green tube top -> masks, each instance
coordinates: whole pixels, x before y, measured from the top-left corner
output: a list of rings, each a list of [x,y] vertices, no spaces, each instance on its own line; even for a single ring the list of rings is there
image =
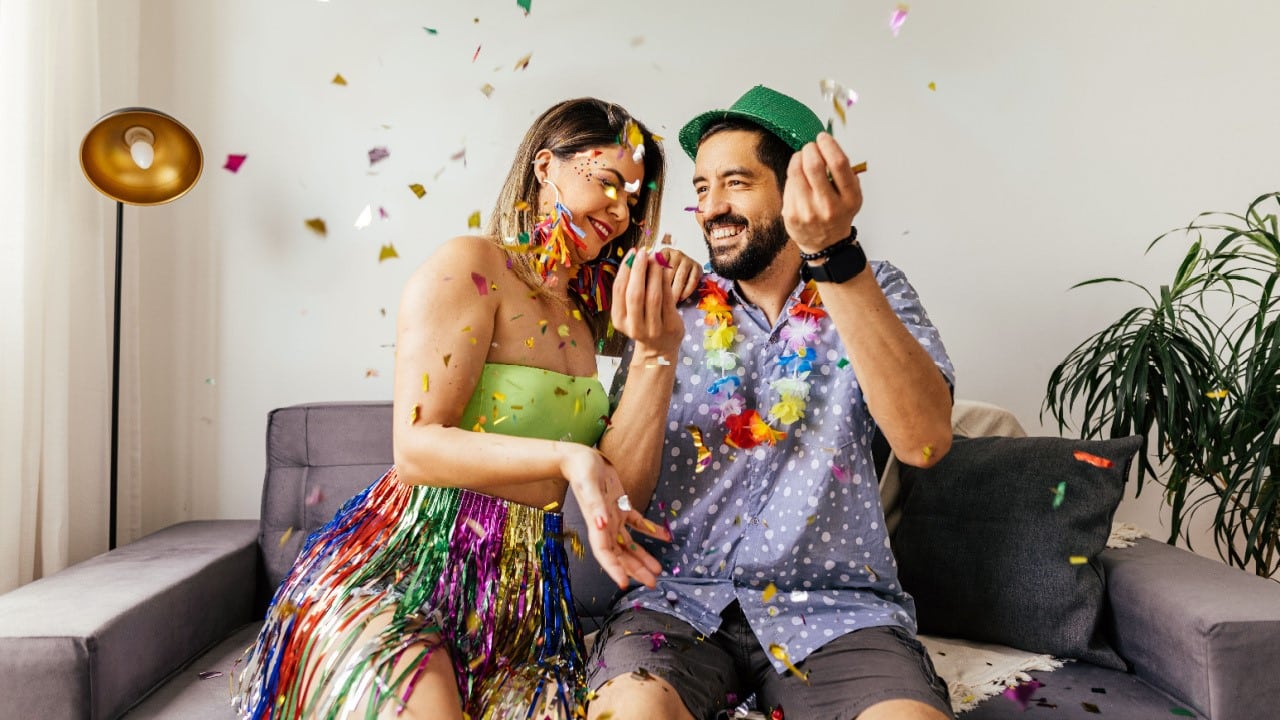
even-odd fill
[[[600,438],[607,424],[609,401],[606,391],[596,377],[568,375],[540,368],[502,363],[485,363],[476,388],[459,421],[459,427],[480,431],[534,438],[571,441],[593,446]]]

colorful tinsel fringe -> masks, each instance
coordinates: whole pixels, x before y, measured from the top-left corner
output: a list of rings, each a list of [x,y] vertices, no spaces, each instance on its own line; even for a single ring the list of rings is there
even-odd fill
[[[242,718],[341,718],[367,700],[364,717],[372,718],[389,703],[400,705],[410,695],[435,646],[443,645],[450,654],[463,708],[474,720],[497,720],[532,717],[535,710],[563,720],[585,716],[585,651],[570,589],[560,515],[464,489],[406,485],[398,482],[394,469],[349,501],[328,524],[309,537],[292,569],[276,593],[255,644],[245,654],[232,701]],[[366,632],[374,618],[390,622],[378,633]]]

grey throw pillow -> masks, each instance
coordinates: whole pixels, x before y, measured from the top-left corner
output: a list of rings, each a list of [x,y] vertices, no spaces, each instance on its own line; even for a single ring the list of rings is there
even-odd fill
[[[915,598],[920,632],[1005,645],[1030,651],[1080,659],[1105,667],[1124,670],[1125,665],[1104,638],[1101,627],[1105,592],[1104,568],[1097,556],[1105,546],[1140,438],[1135,436],[1116,440],[1090,441],[1048,437],[955,439],[951,451],[930,470],[903,466],[901,472],[905,500],[902,519],[892,540],[903,588]]]

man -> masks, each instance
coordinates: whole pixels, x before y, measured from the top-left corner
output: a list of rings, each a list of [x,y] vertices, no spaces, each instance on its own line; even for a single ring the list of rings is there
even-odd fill
[[[655,591],[638,587],[617,600],[591,661],[592,718],[714,718],[754,695],[766,715],[800,718],[952,718],[947,691],[915,636],[914,604],[899,586],[879,498],[871,446],[877,427],[901,461],[924,468],[949,450],[952,368],[940,340],[902,272],[886,262],[867,263],[851,224],[862,203],[859,180],[842,150],[810,109],[788,96],[758,85],[727,109],[700,114],[680,130],[680,144],[695,161],[694,187],[711,266],[698,296],[680,306],[686,332],[678,359],[626,356],[614,388],[631,374],[628,392],[673,394],[666,418],[620,398],[614,417],[634,427],[663,427],[664,435],[604,437],[603,444],[626,442],[633,462],[619,469],[631,503],[670,524],[674,541],[647,545],[665,566]]]

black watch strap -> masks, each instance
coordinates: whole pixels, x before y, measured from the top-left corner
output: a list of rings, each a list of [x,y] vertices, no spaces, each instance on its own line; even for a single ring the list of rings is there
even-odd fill
[[[847,281],[855,277],[867,267],[867,258],[859,243],[855,241],[840,246],[828,255],[825,263],[818,265],[813,265],[803,261],[800,268],[802,278],[806,281],[813,279],[818,282],[834,283],[839,284]]]

